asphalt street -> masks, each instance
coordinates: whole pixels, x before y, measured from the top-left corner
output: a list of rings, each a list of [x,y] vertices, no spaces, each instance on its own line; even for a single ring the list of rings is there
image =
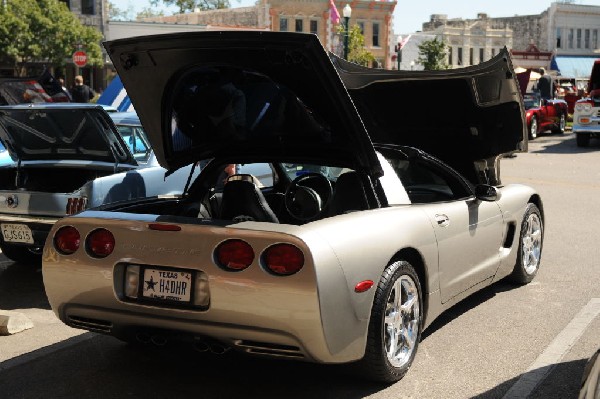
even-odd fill
[[[530,144],[529,152],[501,161],[502,183],[523,183],[535,187],[543,197],[545,214],[545,237],[541,268],[535,280],[529,285],[517,287],[502,281],[474,295],[446,312],[425,331],[413,366],[404,379],[393,385],[373,384],[354,377],[346,367],[257,359],[230,353],[221,356],[196,353],[173,344],[164,347],[130,346],[112,338],[69,328],[56,319],[46,300],[40,268],[15,264],[0,255],[0,309],[21,312],[33,320],[33,328],[11,336],[0,336],[0,398],[374,398],[576,398],[586,360],[600,347],[600,260],[598,201],[600,197],[600,141],[592,141],[590,148],[577,148],[573,134],[543,134]]]

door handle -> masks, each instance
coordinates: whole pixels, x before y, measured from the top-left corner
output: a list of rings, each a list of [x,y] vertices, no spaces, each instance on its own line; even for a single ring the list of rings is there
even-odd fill
[[[440,227],[446,227],[450,224],[448,216],[444,214],[436,214],[435,217],[435,219],[437,223]]]

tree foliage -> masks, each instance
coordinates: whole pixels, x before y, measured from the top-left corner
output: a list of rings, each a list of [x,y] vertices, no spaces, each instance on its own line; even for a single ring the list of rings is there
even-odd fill
[[[374,55],[365,48],[365,40],[359,25],[350,26],[348,34],[348,61],[364,66],[370,66],[375,60]],[[344,24],[338,26],[338,32],[343,41],[346,34]]]
[[[53,66],[61,67],[65,65],[65,60],[70,59],[74,51],[81,47],[86,51],[88,58],[88,64],[101,66],[103,62],[100,44],[103,35],[95,28],[82,25],[78,18],[68,9],[64,3],[57,0],[6,0],[0,7],[0,52],[6,60],[12,62],[18,75],[22,75],[27,73],[23,66],[30,62],[43,62]]]
[[[432,40],[424,41],[418,46],[419,50],[419,57],[417,62],[423,66],[425,70],[440,70],[449,69],[449,65],[446,63],[446,59],[448,46],[441,40],[438,41],[437,37]]]
[[[150,4],[154,7],[156,7],[161,3],[167,6],[177,6],[179,9],[179,13],[192,12],[197,8],[202,11],[218,9],[230,8],[230,0],[150,0]]]

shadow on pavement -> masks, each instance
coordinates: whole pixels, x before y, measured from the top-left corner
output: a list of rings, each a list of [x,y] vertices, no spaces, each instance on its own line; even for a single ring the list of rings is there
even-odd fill
[[[121,398],[280,398],[292,399],[297,398],[363,398],[384,389],[387,385],[376,384],[351,376],[344,367],[297,362],[259,359],[230,352],[220,355],[198,353],[169,342],[163,347],[127,345],[110,337],[95,335],[91,339],[48,353],[44,353],[29,362],[17,361],[16,365],[0,371],[0,384],[3,397],[18,398],[86,398],[90,399]]]
[[[475,293],[464,299],[444,312],[439,316],[423,331],[421,340],[424,340],[435,332],[459,317],[489,300],[493,298],[498,293],[520,288],[521,286],[509,283],[502,280]]]
[[[533,370],[520,376],[509,380],[479,395],[473,397],[473,399],[480,399],[503,398],[516,383],[522,378],[526,380],[529,378],[536,380],[537,376],[541,374],[546,376],[537,385],[525,386],[525,391],[513,391],[509,398],[548,399],[558,399],[577,398],[581,385],[581,380],[586,363],[586,359],[582,359],[557,364],[539,369]],[[553,381],[551,385],[545,382],[549,380]]]
[[[576,134],[570,134],[563,139],[563,135],[559,134],[543,134],[533,141],[530,141],[529,146],[529,153],[542,153],[565,154],[575,154],[580,153],[595,152],[600,149],[600,140],[591,139],[588,147],[578,147],[576,143]],[[534,150],[531,149],[532,143],[539,144],[542,148]],[[553,141],[554,138],[561,139],[557,142]],[[547,141],[547,145],[545,145]]]
[[[0,309],[4,310],[25,309],[29,308],[50,309],[43,285],[43,279],[40,267],[36,266],[18,264],[7,260],[4,256],[0,255]]]

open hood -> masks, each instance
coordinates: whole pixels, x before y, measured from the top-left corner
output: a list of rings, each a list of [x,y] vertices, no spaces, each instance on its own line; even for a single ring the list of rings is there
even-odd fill
[[[473,175],[473,162],[486,163],[488,169],[496,168],[496,159],[503,154],[527,150],[527,133],[522,99],[517,80],[513,70],[509,53],[506,48],[491,60],[471,67],[438,71],[394,71],[364,68],[347,62],[333,55],[332,59],[359,112],[373,142],[414,146],[434,155],[469,177]]]
[[[343,163],[377,176],[382,174],[374,149],[361,120],[327,53],[315,35],[274,32],[225,31],[184,33],[129,38],[103,43],[148,134],[159,163],[170,170],[204,159],[216,157],[266,157],[307,160],[307,156]]]
[[[46,70],[40,76],[36,77],[4,77],[0,78],[0,105],[8,105],[28,103],[36,103],[69,102],[69,96],[63,90],[59,81]]]
[[[84,104],[64,103],[66,104],[35,104],[7,106],[0,106],[0,138],[14,160],[21,161],[59,161],[78,160],[104,162],[137,166],[136,162],[111,119],[101,106]]]

